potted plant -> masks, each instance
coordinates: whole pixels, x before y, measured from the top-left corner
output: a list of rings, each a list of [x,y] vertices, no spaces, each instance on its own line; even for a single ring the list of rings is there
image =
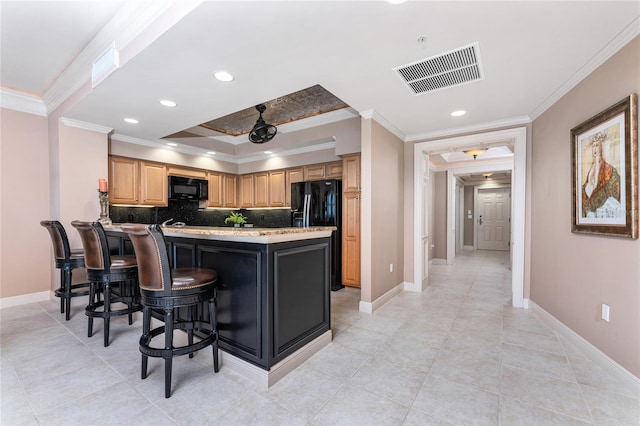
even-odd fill
[[[242,223],[243,224],[246,223],[247,218],[240,212],[231,212],[229,216],[225,219],[225,224],[233,223],[235,228],[236,227],[240,227]]]

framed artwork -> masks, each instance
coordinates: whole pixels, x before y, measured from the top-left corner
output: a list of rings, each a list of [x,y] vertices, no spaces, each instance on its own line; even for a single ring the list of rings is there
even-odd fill
[[[634,93],[602,112],[571,129],[573,211],[572,232],[622,237],[638,239],[638,127],[637,94]]]

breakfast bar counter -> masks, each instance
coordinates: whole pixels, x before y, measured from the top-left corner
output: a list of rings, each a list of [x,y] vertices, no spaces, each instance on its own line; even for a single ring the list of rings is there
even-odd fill
[[[218,301],[218,321],[220,346],[225,352],[262,369],[268,371],[305,346],[316,345],[318,340],[328,343],[331,339],[330,324],[330,290],[331,234],[334,227],[292,228],[248,228],[189,226],[179,228],[169,226],[163,227],[172,267],[199,267],[216,269],[219,278]],[[111,253],[116,254],[133,254],[133,248],[126,234],[117,225],[105,226]]]

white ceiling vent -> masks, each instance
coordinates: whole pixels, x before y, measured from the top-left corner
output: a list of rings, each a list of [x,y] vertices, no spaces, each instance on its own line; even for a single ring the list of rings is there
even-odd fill
[[[418,95],[442,89],[482,80],[484,76],[480,55],[479,42],[470,45],[393,69],[407,85],[414,94]]]

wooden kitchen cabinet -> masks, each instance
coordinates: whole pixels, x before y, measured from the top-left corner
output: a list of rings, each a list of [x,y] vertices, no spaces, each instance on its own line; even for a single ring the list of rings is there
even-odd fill
[[[248,174],[240,176],[240,203],[239,207],[243,208],[254,207],[254,174]]]
[[[313,165],[304,166],[304,181],[316,180],[320,180],[325,178],[325,164],[317,164]]]
[[[343,157],[343,203],[342,210],[343,214],[342,233],[342,281],[344,285],[355,287],[361,287],[361,247],[360,206],[361,197],[360,174],[360,154],[355,155],[351,155]]]
[[[254,200],[253,207],[269,207],[269,191],[270,187],[269,176],[269,172],[254,173],[254,192],[253,196]]]
[[[139,161],[134,159],[118,157],[109,157],[109,195],[110,203],[115,204],[138,204],[139,194]]]
[[[352,155],[344,156],[343,161],[342,176],[342,180],[343,192],[361,191],[360,174],[360,154]]]
[[[286,206],[291,206],[291,184],[296,182],[300,182],[304,181],[304,170],[302,166],[298,168],[293,168],[285,170],[285,198]]]
[[[140,203],[144,205],[163,206],[168,206],[168,189],[167,168],[165,164],[151,163],[140,160]]]
[[[286,182],[286,175],[285,170],[278,170],[269,172],[269,207],[282,207],[286,206],[286,190],[285,186]]]
[[[338,179],[342,178],[343,164],[342,160],[337,162],[335,162],[327,163],[325,167],[325,178],[328,179]]]
[[[223,191],[224,189],[223,198],[223,206],[226,207],[234,207],[234,208],[238,206],[237,189],[237,176],[233,175],[223,174]]]
[[[208,185],[208,207],[220,207],[224,206],[224,176],[222,173],[209,171],[207,175]]]
[[[167,170],[165,164],[153,163],[129,158],[119,157],[109,157],[109,179],[110,185],[109,192],[110,204],[117,204],[168,206]]]

